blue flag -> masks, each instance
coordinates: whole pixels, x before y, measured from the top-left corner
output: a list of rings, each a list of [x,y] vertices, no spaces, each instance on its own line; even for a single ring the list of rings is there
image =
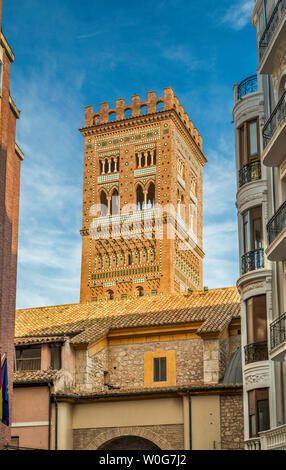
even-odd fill
[[[7,427],[9,424],[9,408],[8,387],[8,376],[7,363],[7,359],[5,359],[1,369],[2,387],[2,423],[6,425]]]

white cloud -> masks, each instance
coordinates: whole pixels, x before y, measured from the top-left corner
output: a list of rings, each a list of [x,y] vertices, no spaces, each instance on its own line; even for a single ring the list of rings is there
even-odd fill
[[[246,25],[250,23],[250,16],[254,6],[254,0],[242,0],[231,5],[228,9],[224,15],[222,19],[222,23],[226,23],[233,29],[237,31],[243,29]]]

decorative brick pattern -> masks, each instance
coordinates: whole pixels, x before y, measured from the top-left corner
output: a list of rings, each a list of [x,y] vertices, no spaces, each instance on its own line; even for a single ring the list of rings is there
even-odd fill
[[[149,95],[146,103],[140,103],[140,97],[136,95],[130,108],[124,106],[124,100],[117,100],[116,109],[110,110],[107,103],[102,103],[100,112],[94,113],[92,107],[87,107],[85,127],[80,130],[85,138],[84,183],[83,199],[82,244],[81,302],[111,297],[118,298],[138,295],[138,289],[133,280],[142,274],[149,273],[141,286],[146,297],[154,291],[162,293],[202,288],[202,177],[202,169],[206,161],[202,153],[202,142],[200,136],[170,88],[166,88],[162,99]],[[100,213],[90,215],[90,210],[93,205],[99,205],[101,200],[106,202],[107,212],[111,212],[112,194],[119,195],[119,208],[121,212],[132,203],[136,209],[136,185],[140,185],[144,194],[144,205],[148,207],[147,191],[151,184],[155,184],[155,194],[150,203],[165,206],[171,205],[175,208],[180,204],[186,207],[184,222],[180,224],[180,232],[184,240],[189,240],[189,247],[180,248],[181,240],[168,239],[166,224],[162,227],[162,238],[155,235],[155,221],[151,221],[150,230],[150,237],[143,236],[143,224],[134,224],[133,233],[130,239],[120,237],[120,223],[115,214],[116,228],[116,235],[104,243],[97,239],[90,239],[90,226]],[[100,184],[116,177],[111,174],[101,176],[102,166],[99,162],[106,155],[108,159],[112,154],[116,155],[116,170],[111,169],[111,157],[107,172],[117,171],[118,183],[116,187]],[[191,186],[195,179],[197,190],[197,214],[194,222],[190,220]],[[184,182],[179,183],[177,179],[177,162],[179,152],[184,168]],[[184,262],[175,271],[175,258],[179,252],[183,253]],[[140,116],[140,109],[144,104],[148,105],[148,113]],[[167,113],[156,108],[156,104],[162,100]],[[124,118],[125,109],[132,109],[132,118]],[[138,152],[144,152],[143,168],[138,159]],[[195,225],[196,237],[189,230],[191,223]],[[109,116],[116,112],[116,120],[109,121]],[[98,268],[97,260],[101,257],[103,261]],[[115,282],[111,289],[107,282]],[[151,163],[145,155],[150,155]],[[152,179],[146,176],[153,173]],[[148,254],[147,258],[143,257],[144,252]]]

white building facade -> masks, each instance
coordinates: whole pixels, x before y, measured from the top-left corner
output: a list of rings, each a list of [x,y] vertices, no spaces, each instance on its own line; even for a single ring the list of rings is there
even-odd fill
[[[250,450],[263,449],[286,449],[286,317],[286,224],[286,41],[286,0],[256,0],[251,20],[257,32],[258,65],[257,74],[234,86],[234,117],[237,178],[237,204],[240,261],[240,276],[237,282],[241,297],[243,361],[245,447]]]

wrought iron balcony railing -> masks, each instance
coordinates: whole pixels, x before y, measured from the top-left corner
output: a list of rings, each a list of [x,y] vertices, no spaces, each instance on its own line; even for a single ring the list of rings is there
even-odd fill
[[[263,361],[268,359],[268,352],[267,341],[260,341],[253,343],[249,344],[244,347],[245,355],[245,364],[249,364],[255,362]]]
[[[286,341],[286,314],[285,312],[282,316],[273,321],[270,325],[270,345],[271,349],[272,349]]]
[[[244,254],[242,257],[242,264],[241,268],[242,274],[246,274],[248,272],[259,269],[264,268],[264,250],[265,249],[261,248],[259,249],[253,250]]]
[[[274,33],[281,18],[286,8],[286,0],[278,0],[276,5],[272,13],[264,31],[261,37],[259,44],[259,60],[260,62],[262,58]]]
[[[266,147],[280,123],[286,116],[286,90],[281,97],[270,117],[266,123],[264,127],[262,132],[263,136],[263,142],[264,148]]]
[[[255,181],[261,179],[261,164],[260,160],[256,160],[245,165],[240,169],[239,174],[239,187],[240,187],[250,182]]]
[[[286,226],[286,201],[284,201],[284,202],[269,221],[267,224],[268,241],[269,245],[270,245]]]
[[[249,93],[256,92],[257,90],[257,75],[253,75],[243,80],[238,87],[238,100],[239,100]]]

